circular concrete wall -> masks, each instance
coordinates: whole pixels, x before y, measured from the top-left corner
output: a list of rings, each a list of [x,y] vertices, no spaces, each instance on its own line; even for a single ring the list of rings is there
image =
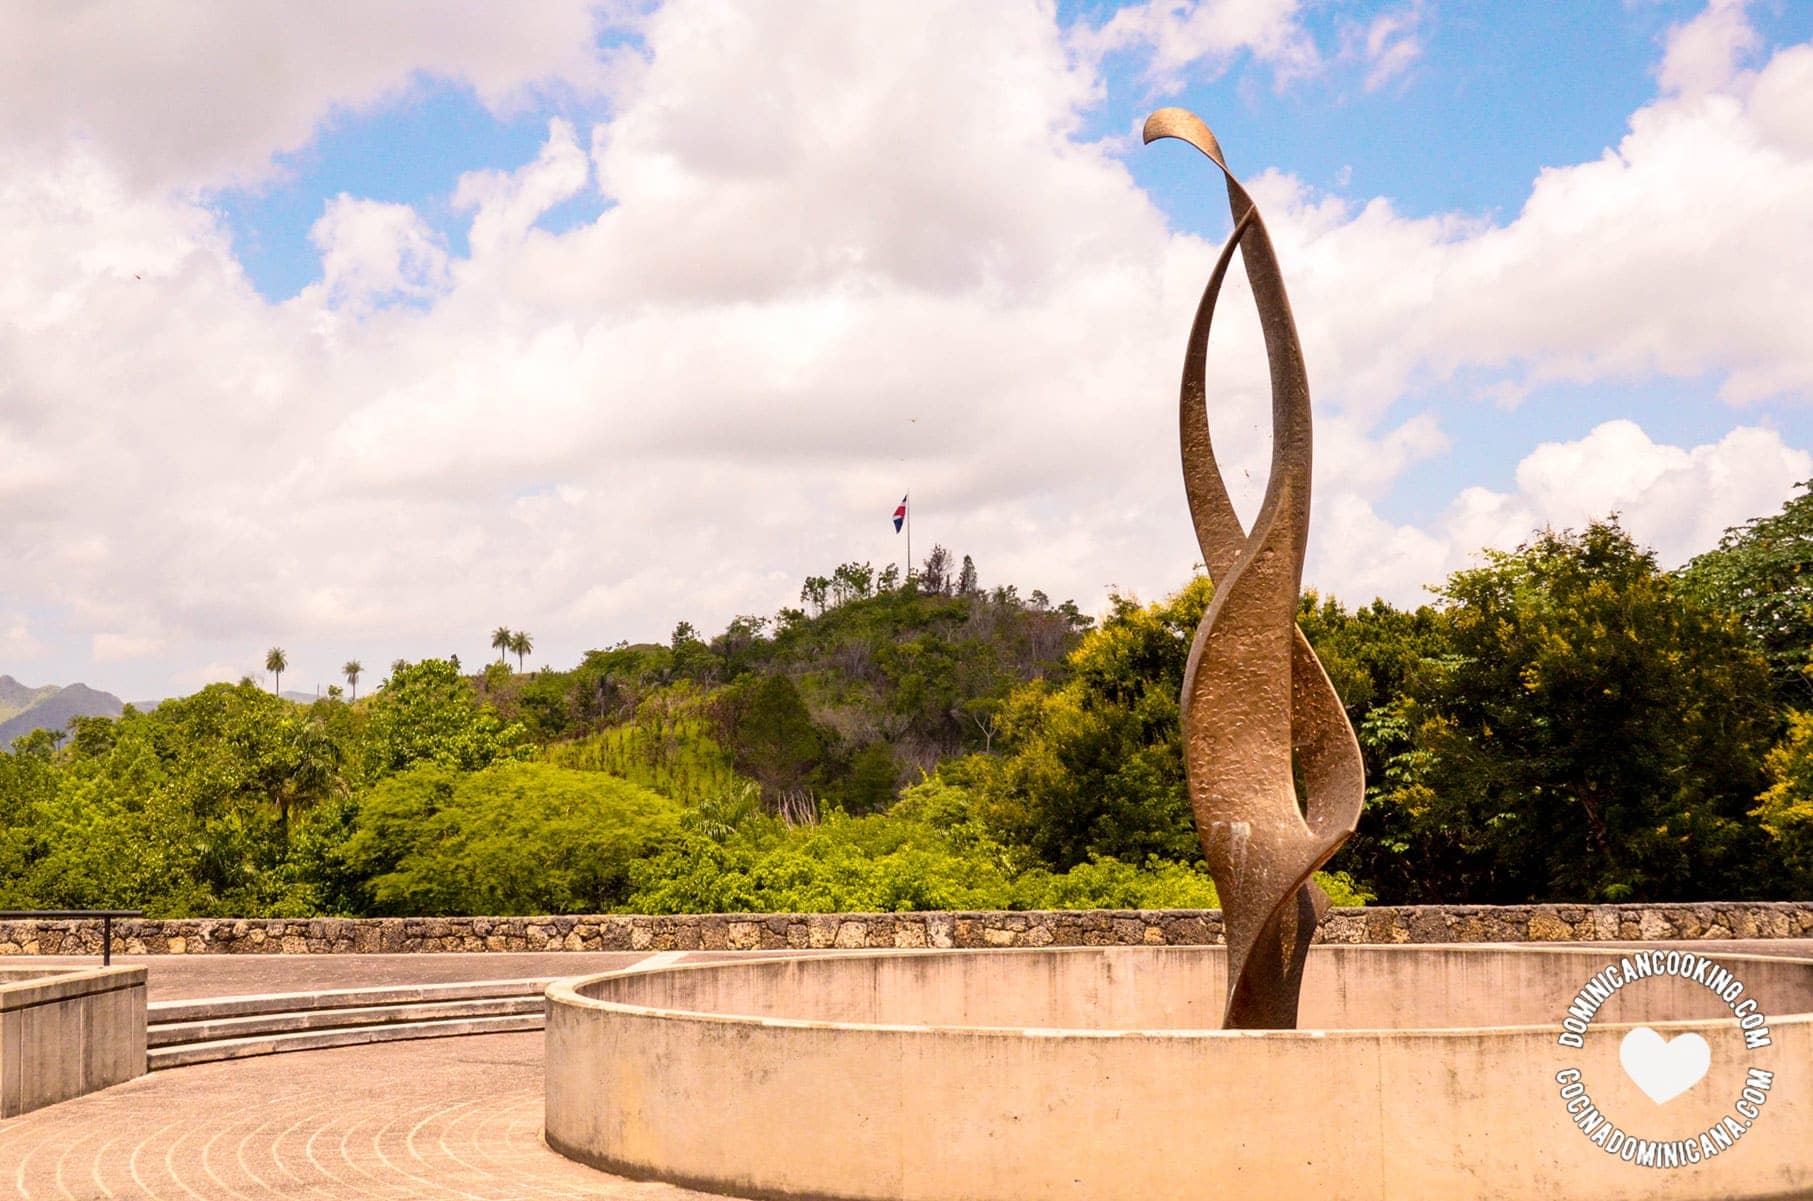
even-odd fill
[[[1730,1009],[1697,981],[1658,975],[1612,993],[1577,1051],[1557,1044],[1561,1021],[1582,985],[1628,949],[1317,946],[1308,961],[1299,1031],[1219,1031],[1225,964],[1220,948],[1104,948],[863,954],[741,961],[604,975],[549,989],[546,1136],[557,1151],[618,1173],[741,1196],[930,1201],[1141,1201],[1218,1197],[1377,1201],[1388,1198],[1787,1198],[1813,1194],[1813,961],[1719,955],[1768,1017],[1769,1045],[1750,1049]],[[1729,1115],[1752,1066],[1775,1073],[1754,1124],[1718,1156],[1684,1167],[1640,1167],[1594,1145],[1569,1114],[1557,1073],[1578,1070],[1595,1105],[1621,1130],[1647,1141],[1685,1140]],[[1637,1088],[1618,1063],[1622,1036],[1637,1024],[1706,1038],[1713,1065],[1697,1087],[1661,1106]]]

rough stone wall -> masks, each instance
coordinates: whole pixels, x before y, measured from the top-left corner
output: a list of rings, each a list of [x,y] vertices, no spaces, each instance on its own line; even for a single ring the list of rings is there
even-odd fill
[[[1224,940],[1220,911],[1089,911],[725,915],[121,920],[114,923],[116,953],[174,954],[722,950],[822,948],[961,948],[1105,945],[1205,945]],[[1714,903],[1667,905],[1382,906],[1333,910],[1318,933],[1318,941],[1354,944],[1759,938],[1813,938],[1813,903]],[[0,921],[0,954],[99,954],[100,922]]]

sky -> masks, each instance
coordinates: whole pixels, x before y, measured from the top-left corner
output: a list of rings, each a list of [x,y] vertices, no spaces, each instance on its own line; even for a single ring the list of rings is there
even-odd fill
[[[1813,469],[1813,6],[1794,2],[1519,4],[1453,0],[1152,0],[1135,4],[838,0],[745,4],[352,0],[0,6],[0,42],[25,51],[0,80],[0,674],[154,699],[261,672],[267,647],[287,649],[286,690],[325,688],[356,657],[370,686],[396,658],[486,658],[497,625],[533,634],[531,665],[569,666],[589,649],[797,605],[801,580],[847,561],[900,562],[892,509],[911,490],[915,555],[938,543],[974,557],[984,586],[1010,583],[1101,612],[1111,591],[1157,600],[1187,581],[1197,561],[1177,465],[1176,389],[1188,323],[1229,221],[1213,167],[1182,143],[1139,144],[1146,113],[1176,103],[1203,115],[1273,231],[1303,344],[1317,421],[1308,585],[1347,601],[1413,604],[1481,552],[1613,514],[1669,568],[1715,545],[1723,529],[1779,508]],[[1264,489],[1269,443],[1268,385],[1250,295],[1235,271],[1209,349],[1210,422],[1237,505],[1250,518]]]

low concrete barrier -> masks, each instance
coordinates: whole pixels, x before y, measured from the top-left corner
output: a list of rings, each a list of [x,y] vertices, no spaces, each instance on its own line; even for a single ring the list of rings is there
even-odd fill
[[[116,949],[130,954],[361,953],[562,951],[773,950],[820,948],[939,948],[1141,945],[1219,945],[1224,938],[1220,910],[1068,910],[963,912],[261,919],[147,919],[115,921]],[[1319,942],[1350,944],[1813,938],[1813,901],[1605,905],[1512,905],[1376,906],[1333,910],[1318,932]],[[102,932],[98,922],[0,921],[0,954],[98,954]]]
[[[1730,1008],[1701,981],[1660,971],[1610,995],[1579,1051],[1557,1044],[1562,1020],[1583,984],[1634,949],[1317,946],[1307,962],[1300,1031],[1218,1030],[1226,961],[1220,948],[1098,948],[745,959],[607,975],[552,986],[547,1029],[546,1139],[558,1152],[613,1172],[736,1196],[848,1201],[1143,1201],[1182,1197],[1341,1201],[1772,1199],[1813,1196],[1813,959],[1716,956],[1766,1009],[1770,1045],[1752,1050]],[[1641,1025],[1707,1040],[1712,1065],[1698,1085],[1661,1108],[1619,1066],[1623,1037]],[[1776,1074],[1752,1120],[1741,1116],[1753,1066]],[[1716,1127],[1725,1147],[1707,1154],[1687,1140]],[[1587,1095],[1602,1124],[1585,1129]],[[1646,1146],[1622,1155],[1627,1135]],[[1669,948],[1676,964],[1700,957]]]
[[[69,971],[0,969],[0,1117],[10,1117],[131,1079],[146,1072],[146,968],[121,966]]]

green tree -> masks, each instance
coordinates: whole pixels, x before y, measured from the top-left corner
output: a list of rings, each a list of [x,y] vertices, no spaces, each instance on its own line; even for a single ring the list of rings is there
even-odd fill
[[[979,588],[977,570],[971,556],[966,553],[962,558],[956,586],[957,593],[962,596],[969,597],[977,595]]]
[[[1756,895],[1768,889],[1763,831],[1746,814],[1761,786],[1761,766],[1773,721],[1768,701],[1766,664],[1734,620],[1695,602],[1610,520],[1575,534],[1542,533],[1513,553],[1492,553],[1486,566],[1454,574],[1441,591],[1452,649],[1435,669],[1411,673],[1408,703],[1380,716],[1398,724],[1399,749],[1371,798],[1410,843],[1399,876],[1377,880],[1379,894],[1393,901],[1663,900]]]
[[[342,671],[351,689],[352,700],[357,700],[357,683],[363,671],[362,663],[356,659],[351,659],[344,664]]]
[[[725,701],[726,723],[737,770],[759,782],[771,806],[808,788],[824,749],[824,737],[813,722],[797,686],[787,675],[773,674],[731,690]]]
[[[393,665],[391,676],[368,701],[368,728],[365,744],[369,773],[375,778],[398,772],[424,760],[460,770],[476,771],[499,759],[523,759],[534,753],[521,724],[503,722],[492,707],[480,702],[471,684],[450,661],[431,659],[412,664],[400,661]]]
[[[542,764],[504,762],[470,774],[428,762],[388,778],[373,789],[361,805],[345,858],[368,882],[372,907],[382,913],[532,914],[610,912],[629,896],[631,867],[679,835],[681,810],[673,802],[614,777]]]
[[[51,759],[54,751],[58,748],[60,740],[56,733],[48,729],[38,727],[14,739],[12,745],[12,751],[15,755],[48,763]]]
[[[672,657],[668,660],[673,675],[697,681],[705,681],[714,677],[718,662],[708,646],[692,623],[682,620],[676,624],[670,636],[669,647]]]
[[[1341,698],[1361,746],[1369,796],[1375,797],[1408,783],[1427,757],[1415,741],[1416,723],[1409,711],[1407,693],[1417,674],[1439,668],[1451,653],[1448,616],[1427,605],[1413,610],[1398,609],[1381,600],[1351,612],[1334,599],[1308,593],[1299,604],[1298,621]],[[1363,808],[1356,832],[1341,848],[1331,866],[1379,887],[1393,887],[1418,873],[1422,852],[1436,853],[1438,847],[1424,846],[1405,808],[1371,802]]]
[[[297,764],[296,733],[311,715],[248,682],[238,686],[214,685],[143,714],[129,707],[102,737],[97,729],[82,730],[66,759],[55,767],[55,790],[37,806],[38,835],[25,886],[44,904],[65,907],[136,906],[154,915],[300,915],[317,911],[315,887],[294,869],[282,828],[285,805],[294,811],[313,797],[305,763]],[[316,733],[334,737],[325,714],[346,707],[321,704],[313,711],[323,724]]]
[[[265,661],[265,669],[273,674],[273,695],[280,695],[280,680],[282,672],[288,668],[287,657],[283,649],[278,647],[272,647],[267,653]]]
[[[531,635],[525,631],[518,631],[510,634],[508,649],[517,655],[519,660],[519,671],[523,669],[525,656],[533,651],[533,641]]]
[[[951,554],[943,545],[934,545],[924,562],[917,577],[920,591],[937,595],[949,595],[953,586]]]
[[[48,849],[47,810],[57,796],[58,776],[47,757],[15,752],[11,754],[0,752],[0,908],[43,908],[52,901],[38,894],[30,878],[33,866],[44,857]]]
[[[1760,796],[1754,813],[1772,839],[1776,855],[1790,876],[1790,896],[1813,896],[1813,713],[1797,711],[1790,714],[1786,733],[1765,759],[1770,786]]]
[[[1192,863],[1199,854],[1184,778],[1179,727],[1179,697],[1190,641],[1213,593],[1207,577],[1199,577],[1168,601],[1146,607],[1118,596],[1103,626],[1085,635],[1065,661],[1061,685],[1037,678],[1012,692],[1000,710],[996,740],[1004,750],[999,756],[972,756],[940,769],[946,779],[973,787],[979,814],[1002,843],[1028,847],[1045,865],[1062,871],[1102,856],[1138,863],[1153,855]]]
[[[508,626],[498,626],[492,633],[490,643],[491,647],[499,651],[499,663],[507,663],[507,655],[513,649],[514,633]]]
[[[885,744],[877,742],[869,745],[855,755],[843,791],[844,809],[853,814],[860,815],[885,811],[894,802],[898,770],[893,755]]]
[[[1813,580],[1813,481],[1807,481],[1779,513],[1755,519],[1726,531],[1717,548],[1692,560],[1679,574],[1682,586],[1691,597],[1734,613],[1768,657],[1774,691],[1785,702],[1805,708],[1813,698]]]
[[[272,758],[268,759],[269,792],[277,810],[279,837],[286,846],[290,839],[291,816],[295,811],[312,806],[331,794],[345,792],[347,784],[341,772],[344,756],[344,749],[330,734],[324,720],[318,717],[299,719],[286,717],[283,740]]]

